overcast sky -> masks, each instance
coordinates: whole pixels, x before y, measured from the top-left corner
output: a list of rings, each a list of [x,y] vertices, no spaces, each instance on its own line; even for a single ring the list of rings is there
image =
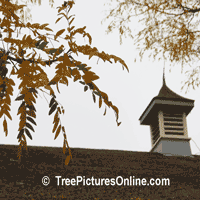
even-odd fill
[[[105,16],[104,11],[107,7],[103,6],[105,1],[77,0],[71,13],[76,15],[74,22],[75,27],[80,28],[86,26],[86,32],[89,32],[92,37],[92,47],[96,47],[101,51],[121,57],[126,63],[129,68],[130,72],[123,70],[121,64],[104,62],[100,59],[97,65],[98,57],[92,57],[90,61],[87,56],[80,55],[77,59],[89,65],[96,74],[100,76],[100,80],[95,81],[99,89],[107,93],[111,102],[119,108],[119,119],[122,123],[118,128],[115,119],[115,115],[113,109],[107,109],[107,115],[103,116],[105,105],[99,109],[98,101],[94,104],[91,91],[84,92],[83,85],[77,82],[70,81],[68,86],[60,86],[61,94],[57,95],[58,101],[65,107],[65,114],[61,119],[66,130],[68,142],[70,147],[102,149],[110,149],[136,151],[148,151],[151,149],[150,134],[150,127],[140,125],[139,118],[153,97],[157,95],[162,85],[162,77],[164,61],[154,62],[146,56],[140,63],[139,59],[135,64],[134,59],[137,54],[136,48],[130,38],[123,39],[123,44],[119,45],[119,33],[116,31],[107,35],[105,31],[109,21],[101,25],[101,21]],[[173,67],[170,74],[170,63],[165,62],[166,74],[166,82],[169,88],[178,94],[191,99],[195,99],[195,106],[187,118],[188,130],[189,135],[197,144],[200,148],[200,131],[199,122],[200,116],[199,112],[200,108],[200,93],[199,89],[189,91],[186,95],[185,90],[181,91],[182,81],[186,80],[186,76],[182,74],[180,66]],[[38,97],[36,107],[36,119],[37,127],[34,126],[35,132],[31,132],[34,140],[27,139],[28,145],[63,147],[63,137],[62,132],[55,141],[54,138],[55,133],[52,133],[54,115],[48,116],[49,106],[41,91]],[[57,10],[49,7],[48,0],[42,0],[42,6],[35,6],[31,7],[32,17],[33,22],[37,22],[42,24],[49,23],[53,30],[57,31],[68,27],[64,18],[55,26],[54,24],[57,18]],[[17,139],[19,124],[19,116],[16,115],[21,102],[12,102],[12,114],[13,120],[8,122],[8,135],[6,138],[2,125],[0,129],[0,140],[2,144],[13,144],[18,145]],[[193,155],[199,151],[193,141],[190,142]],[[133,29],[139,28],[140,24],[133,18],[131,25]],[[83,44],[84,40],[77,36],[77,44]],[[19,90],[15,90],[12,100],[16,98]],[[56,0],[55,8],[64,1]],[[50,79],[53,75],[51,70],[47,67]],[[45,95],[48,101],[51,99]],[[86,37],[85,42],[88,41]]]

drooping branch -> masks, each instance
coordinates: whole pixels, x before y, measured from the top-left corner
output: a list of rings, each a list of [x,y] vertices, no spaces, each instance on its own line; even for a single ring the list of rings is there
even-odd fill
[[[99,89],[93,82],[99,79],[100,77],[92,71],[90,67],[80,61],[78,61],[71,56],[71,52],[77,55],[81,53],[88,56],[90,60],[93,56],[95,56],[111,63],[110,59],[113,59],[115,63],[118,62],[122,64],[123,70],[125,66],[128,72],[128,67],[122,59],[114,55],[110,55],[102,51],[100,53],[96,47],[91,47],[92,39],[89,33],[85,31],[86,27],[76,28],[72,24],[75,15],[68,15],[75,1],[65,1],[61,7],[58,7],[58,15],[62,15],[55,21],[57,22],[64,17],[68,23],[68,28],[59,30],[56,34],[53,34],[54,40],[60,43],[57,38],[63,39],[68,42],[69,47],[69,51],[66,52],[62,42],[59,48],[55,48],[51,41],[52,37],[48,37],[49,33],[43,34],[39,33],[39,30],[48,31],[54,31],[48,27],[49,24],[30,23],[24,24],[17,15],[12,15],[17,11],[22,9],[25,5],[19,5],[10,3],[8,0],[0,0],[1,4],[0,10],[5,18],[0,19],[0,28],[3,29],[0,33],[0,37],[2,41],[3,48],[0,48],[0,118],[4,116],[3,126],[6,137],[8,134],[7,118],[12,119],[11,115],[9,114],[11,102],[10,96],[13,95],[13,87],[15,84],[12,78],[7,78],[8,69],[5,64],[13,64],[10,75],[17,75],[17,77],[21,82],[18,88],[21,92],[15,100],[17,101],[21,101],[17,115],[20,115],[19,130],[18,137],[20,144],[18,157],[21,158],[21,146],[27,147],[26,136],[33,140],[30,130],[34,132],[33,125],[37,126],[34,118],[36,118],[36,110],[34,106],[36,102],[38,90],[45,92],[40,88],[44,88],[50,92],[51,100],[49,104],[49,116],[55,111],[53,132],[55,132],[55,140],[62,130],[64,138],[63,151],[64,155],[67,148],[69,152],[64,164],[67,165],[72,157],[70,149],[66,137],[65,129],[59,117],[61,113],[64,114],[64,108],[58,106],[58,102],[51,85],[55,85],[60,93],[58,86],[62,83],[68,86],[68,79],[72,77],[74,82],[78,80],[84,87],[85,93],[90,88],[94,102],[97,96],[99,99],[99,109],[105,102],[105,109],[104,116],[106,113],[106,108],[111,107],[115,113],[117,125],[119,126],[122,122],[118,122],[119,118],[119,109],[108,99],[108,95]],[[55,75],[50,81],[47,74],[41,66],[50,65],[56,62],[55,70]],[[79,45],[74,41],[74,37],[76,34],[80,34],[84,37],[86,36],[89,40],[89,45]],[[20,32],[21,28],[27,28],[33,33],[34,37],[31,34],[27,35],[26,34],[20,39],[13,38],[13,34],[12,33],[17,31],[17,38],[18,38],[18,27]],[[37,51],[37,49],[47,54],[47,58],[43,60]],[[50,40],[53,48],[47,46]],[[8,37],[4,37],[4,33],[8,33]],[[7,45],[7,50],[4,45],[4,41]],[[30,53],[25,51],[34,50]],[[65,33],[65,37],[60,37]],[[10,28],[14,25],[14,29]],[[19,64],[19,68],[15,66]],[[18,70],[15,72],[14,68]]]
[[[178,7],[180,7],[185,11],[183,12],[188,12],[195,13],[200,11],[200,8],[192,9],[193,8],[189,8],[185,6],[184,6],[180,3],[176,3]]]
[[[39,63],[39,61],[30,59],[26,59],[16,58],[10,56],[6,57],[10,60],[14,61],[20,64],[25,61],[29,61],[31,63]],[[58,60],[56,59],[52,60],[47,60],[41,61],[48,65],[50,65]]]

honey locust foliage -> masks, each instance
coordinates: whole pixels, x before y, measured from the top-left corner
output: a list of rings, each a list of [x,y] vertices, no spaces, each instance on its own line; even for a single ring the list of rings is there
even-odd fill
[[[194,0],[126,0],[122,2],[118,0],[116,0],[117,6],[109,11],[109,14],[101,22],[111,18],[112,20],[108,26],[106,32],[109,33],[115,29],[119,29],[120,41],[120,45],[122,42],[122,37],[127,35],[133,39],[134,37],[134,44],[137,44],[139,51],[140,58],[142,59],[145,52],[149,50],[151,51],[151,55],[154,59],[157,57],[159,61],[162,57],[165,60],[169,59],[171,63],[181,63],[182,69],[184,65],[190,65],[189,61],[198,61],[200,53],[199,41],[200,37],[200,32],[198,28],[200,12],[200,1]],[[199,85],[199,78],[198,76],[200,68],[198,67],[190,71],[189,76],[189,80],[184,84],[190,86],[191,85]],[[134,36],[133,32],[130,28],[135,28],[134,19],[136,22],[138,18],[140,24],[145,27]],[[128,22],[131,22],[131,26],[129,26]]]
[[[23,4],[24,3],[27,5],[22,9],[21,9],[14,13],[17,14],[18,14],[19,17],[22,22],[24,22],[24,23],[32,20],[31,8],[32,4],[38,4],[40,7],[41,5],[42,0],[23,0]],[[49,6],[50,4],[52,8],[53,7],[55,2],[53,1],[55,0],[49,0]],[[19,0],[10,0],[10,2],[15,3],[19,2],[17,1]]]
[[[48,27],[48,24],[30,23],[24,24],[16,14],[18,10],[23,9],[24,5],[18,5],[5,0],[1,0],[0,12],[4,15],[0,21],[1,33],[0,31],[3,46],[0,50],[0,104],[1,108],[0,113],[0,117],[3,117],[3,127],[6,137],[8,133],[7,118],[12,119],[10,112],[11,101],[10,96],[13,95],[13,87],[16,85],[11,77],[16,75],[20,82],[18,89],[20,90],[19,94],[15,100],[21,102],[17,114],[20,118],[17,140],[18,138],[19,146],[18,156],[20,160],[22,147],[27,148],[26,135],[32,140],[31,132],[34,132],[34,126],[36,126],[36,110],[34,105],[38,96],[38,91],[45,92],[50,96],[49,109],[49,115],[54,113],[53,130],[56,139],[62,130],[64,138],[63,153],[68,149],[69,153],[65,161],[66,166],[72,158],[72,155],[67,141],[65,129],[59,117],[64,113],[64,109],[57,100],[52,85],[56,85],[58,92],[60,84],[68,85],[68,80],[79,81],[83,86],[84,91],[90,89],[94,101],[99,97],[99,107],[104,103],[106,112],[106,107],[110,107],[115,111],[117,125],[121,125],[118,121],[119,114],[118,109],[108,98],[108,95],[99,89],[94,82],[100,77],[93,72],[92,73],[91,68],[81,62],[74,59],[71,55],[81,53],[89,56],[89,60],[93,55],[101,58],[104,62],[112,60],[120,62],[128,71],[128,68],[123,60],[116,56],[107,54],[104,52],[99,52],[96,47],[91,47],[92,37],[85,31],[86,27],[76,29],[72,24],[74,17],[68,14],[74,4],[74,1],[69,1],[58,8],[58,13],[59,17],[55,23],[59,21],[63,18],[67,19],[68,25],[67,30],[63,29],[54,34],[48,34],[54,31]],[[79,46],[74,39],[77,33],[81,34],[83,37],[87,36],[89,40],[89,44]],[[67,47],[62,44],[57,48],[48,48],[47,44],[52,41],[58,41],[58,39],[62,39],[68,43]],[[45,71],[45,66],[51,67],[54,63],[56,71],[54,76],[50,81]],[[24,34],[21,39],[13,37],[13,33],[17,32],[22,29],[28,29],[32,33],[28,35]],[[43,60],[38,52],[43,52],[49,59]],[[11,70],[10,76],[8,77],[8,70]],[[8,48],[4,49],[6,45]],[[69,49],[67,52],[64,50]]]

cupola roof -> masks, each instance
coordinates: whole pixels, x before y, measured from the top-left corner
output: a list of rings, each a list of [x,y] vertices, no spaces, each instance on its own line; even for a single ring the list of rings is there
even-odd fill
[[[140,120],[140,124],[146,125],[150,125],[153,119],[154,121],[155,119],[155,117],[159,111],[160,110],[166,110],[169,112],[174,112],[181,113],[185,112],[187,116],[194,106],[194,100],[188,99],[181,96],[172,91],[166,84],[164,73],[163,74],[163,84],[160,90],[158,95],[153,98],[143,113],[139,119]]]
[[[168,99],[172,99],[176,100],[175,99],[183,101],[192,101],[192,102],[195,100],[188,99],[181,96],[172,91],[166,84],[164,72],[163,75],[163,84],[159,92],[159,94],[155,97],[153,98],[157,98],[161,99],[164,98]]]

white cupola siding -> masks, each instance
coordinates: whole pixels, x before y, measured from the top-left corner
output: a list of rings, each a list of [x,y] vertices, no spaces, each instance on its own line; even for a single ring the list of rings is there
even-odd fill
[[[187,156],[191,156],[190,139],[188,136],[187,128],[186,117],[190,112],[194,106],[194,100],[188,99],[181,96],[177,94],[168,88],[166,84],[164,74],[163,75],[163,84],[158,95],[151,100],[151,101],[139,119],[141,125],[150,125],[151,139],[152,148],[150,152],[158,152],[167,155]]]

